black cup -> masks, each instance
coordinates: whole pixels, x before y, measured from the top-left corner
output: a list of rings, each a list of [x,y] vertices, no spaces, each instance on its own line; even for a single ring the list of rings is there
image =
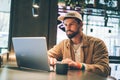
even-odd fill
[[[67,74],[68,70],[68,64],[64,63],[56,63],[56,73],[59,74]]]

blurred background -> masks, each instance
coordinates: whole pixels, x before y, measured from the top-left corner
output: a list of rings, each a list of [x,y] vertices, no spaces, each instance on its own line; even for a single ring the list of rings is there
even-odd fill
[[[21,1],[13,0],[0,0],[0,54],[1,54],[7,51],[11,51],[14,49],[10,46],[12,46],[12,40],[11,38],[15,36],[46,36],[48,40],[47,41],[48,45],[48,49],[52,47],[54,44],[58,44],[59,42],[67,37],[64,31],[65,30],[63,25],[61,21],[57,20],[57,17],[61,15],[63,15],[67,12],[73,10],[78,11],[82,16],[84,25],[83,27],[83,31],[85,34],[94,36],[100,38],[104,41],[107,46],[109,52],[109,56],[112,56],[116,58],[120,57],[120,36],[119,38],[120,32],[120,0],[60,0],[56,1],[52,0],[19,0]],[[117,63],[110,63],[111,69],[111,75],[117,77],[117,79],[120,79],[120,69],[120,64],[119,62]],[[33,6],[36,5],[38,6]],[[34,27],[34,31],[33,29]]]

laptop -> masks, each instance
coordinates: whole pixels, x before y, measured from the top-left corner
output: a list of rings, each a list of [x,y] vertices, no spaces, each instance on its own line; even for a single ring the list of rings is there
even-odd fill
[[[44,37],[14,37],[12,38],[14,51],[16,56],[17,64],[19,68],[27,68],[40,70],[49,71],[53,71],[50,67],[49,63],[48,65],[48,60],[47,49],[46,38]]]

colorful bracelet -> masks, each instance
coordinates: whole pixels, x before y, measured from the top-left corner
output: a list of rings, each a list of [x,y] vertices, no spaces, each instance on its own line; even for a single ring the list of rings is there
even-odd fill
[[[80,69],[82,68],[82,64],[78,62],[77,63],[77,68]]]
[[[77,68],[83,70],[85,70],[85,65],[81,63],[77,62]]]
[[[86,65],[82,64],[82,68],[80,69],[85,70],[85,66]]]

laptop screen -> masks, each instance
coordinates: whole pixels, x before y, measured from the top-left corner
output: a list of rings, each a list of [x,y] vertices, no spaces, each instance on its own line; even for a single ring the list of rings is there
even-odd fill
[[[14,51],[16,55],[16,58],[18,67],[29,68],[43,70],[50,71],[50,68],[48,62],[47,49],[46,38],[44,37],[14,37],[12,38],[13,42]]]

